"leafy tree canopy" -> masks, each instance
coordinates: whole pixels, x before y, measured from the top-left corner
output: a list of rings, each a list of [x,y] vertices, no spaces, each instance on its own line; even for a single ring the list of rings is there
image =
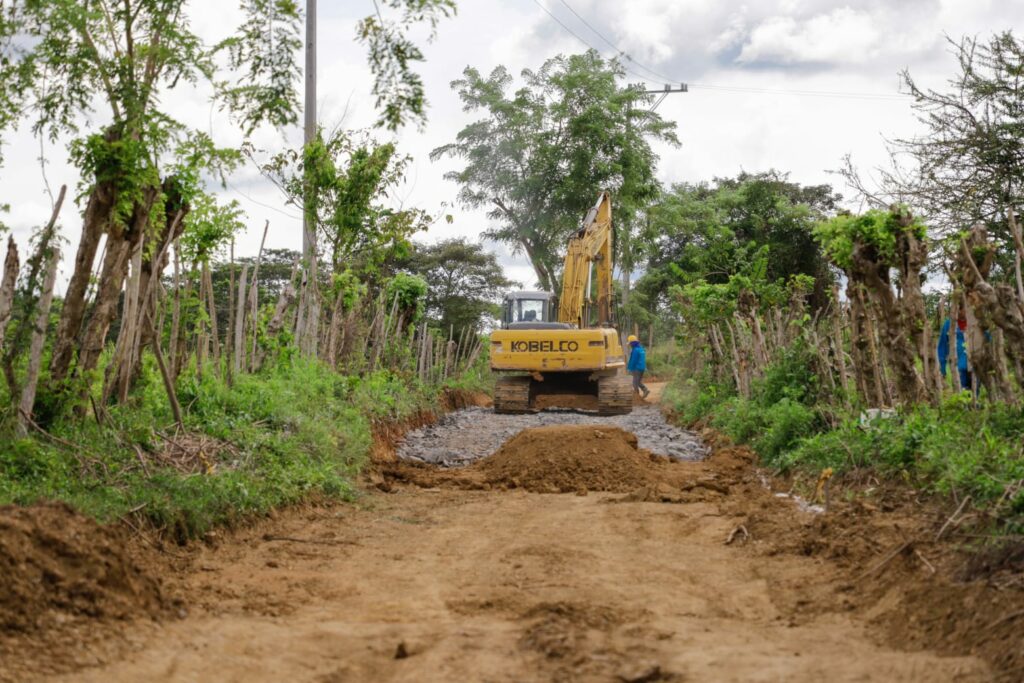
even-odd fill
[[[415,24],[427,23],[433,33],[439,21],[456,14],[455,0],[380,0],[379,4],[375,0],[376,14],[369,16],[358,24],[357,36],[369,48],[369,62],[375,77],[373,92],[380,115],[378,124],[394,131],[410,119],[422,122],[425,116],[426,102],[422,79],[412,68],[411,63],[424,60],[423,52],[407,37],[407,30]],[[380,6],[399,12],[398,19],[385,18]]]
[[[242,217],[243,213],[237,201],[233,200],[225,204],[218,201],[216,197],[204,193],[196,196],[193,201],[190,213],[185,217],[185,229],[180,239],[183,257],[188,261],[209,263],[211,259],[231,243],[232,239],[246,227]]]
[[[494,226],[485,234],[528,256],[542,288],[555,290],[566,242],[601,190],[610,190],[615,198],[617,216],[626,220],[658,194],[655,172],[657,157],[650,145],[651,140],[678,144],[673,125],[648,110],[650,100],[641,87],[619,85],[625,73],[616,61],[606,61],[594,50],[584,54],[554,57],[537,70],[522,71],[523,86],[513,91],[513,78],[505,67],[497,67],[486,77],[474,68],[466,68],[463,78],[452,83],[467,111],[481,113],[481,118],[464,128],[453,143],[434,149],[431,158],[452,157],[464,162],[463,168],[446,175],[461,185],[460,201],[470,207],[486,208]]]
[[[497,314],[498,302],[504,292],[519,285],[505,278],[504,271],[493,253],[486,250],[483,245],[470,242],[463,238],[453,238],[429,245],[415,244],[408,258],[398,264],[402,268],[418,275],[426,281],[429,287],[426,298],[426,313],[432,322],[446,332],[453,327],[457,331],[464,329],[480,330],[487,317]]]
[[[824,287],[827,264],[813,235],[814,225],[835,213],[840,198],[828,185],[804,186],[789,181],[787,175],[776,171],[755,174],[742,173],[735,178],[719,178],[710,183],[673,185],[648,211],[649,221],[643,232],[643,242],[648,245],[648,270],[638,284],[638,291],[650,301],[664,300],[669,287],[701,281],[713,284],[727,284],[734,275],[764,272],[757,276],[767,282],[786,281],[793,275],[802,274],[818,277]]]
[[[385,261],[405,253],[412,235],[427,228],[432,219],[421,209],[392,209],[384,202],[402,180],[410,158],[399,154],[392,143],[378,144],[368,137],[337,130],[326,139],[322,133],[302,150],[289,150],[275,155],[261,166],[263,172],[282,189],[290,203],[300,208],[304,205],[314,220],[319,237],[318,242],[330,254],[330,263],[336,273],[352,267],[363,273],[374,273]]]
[[[896,267],[897,243],[900,233],[906,232],[912,234],[919,240],[926,239],[927,229],[919,219],[915,218],[909,222],[901,222],[900,214],[887,210],[873,209],[860,216],[840,215],[816,226],[814,233],[828,255],[839,266],[845,269],[851,268],[855,250],[858,246],[871,249],[878,257],[878,261],[891,267]]]

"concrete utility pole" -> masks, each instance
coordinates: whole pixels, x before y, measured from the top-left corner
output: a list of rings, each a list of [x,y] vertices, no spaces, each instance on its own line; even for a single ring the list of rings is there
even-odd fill
[[[316,108],[317,92],[317,69],[316,24],[317,0],[307,0],[306,33],[305,86],[304,127],[304,144],[308,146],[315,140],[317,129],[317,112]],[[304,206],[304,218],[303,255],[307,256],[315,241],[315,236],[313,232],[315,228],[309,219],[308,208]]]
[[[688,92],[688,85],[685,83],[681,83],[677,88],[669,84],[665,85],[664,89],[660,90],[649,90],[645,91],[645,94],[654,95],[661,95],[659,97],[649,111],[652,112],[660,105],[669,94],[678,93],[684,93]]]
[[[296,324],[296,335],[301,354],[315,357],[319,320],[319,309],[317,285],[316,219],[311,199],[312,189],[309,182],[309,170],[306,168],[305,191],[303,206],[303,265],[300,296]],[[308,146],[315,141],[317,134],[317,0],[306,0],[306,50],[305,73],[304,136],[304,145]]]
[[[632,264],[627,253],[629,246],[629,228],[622,232],[625,236],[622,263],[620,267],[622,274],[622,305],[625,306],[628,302],[630,293],[632,269]],[[644,95],[660,95],[648,111],[652,114],[669,94],[688,92],[688,85],[680,82],[679,86],[665,85],[663,89],[657,90],[645,90]],[[631,125],[630,111],[627,115],[627,126]]]

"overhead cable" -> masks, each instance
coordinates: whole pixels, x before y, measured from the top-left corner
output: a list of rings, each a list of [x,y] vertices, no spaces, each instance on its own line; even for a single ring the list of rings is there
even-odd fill
[[[907,96],[902,94],[857,92],[824,90],[773,88],[709,84],[686,84],[690,87],[712,92],[817,97],[839,99],[855,99],[881,101],[905,101]],[[623,70],[647,83],[661,86],[672,83],[685,83],[680,79],[674,79],[639,62],[596,28],[565,0],[558,0],[567,9],[587,28],[614,51],[618,57],[625,59],[630,64],[651,74],[656,78],[639,73],[620,61]],[[539,0],[532,1],[554,22],[588,48],[602,54],[602,50],[596,47],[565,23]]]

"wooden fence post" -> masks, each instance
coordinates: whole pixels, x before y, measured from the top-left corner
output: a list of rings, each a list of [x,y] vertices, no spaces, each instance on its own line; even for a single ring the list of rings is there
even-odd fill
[[[37,304],[30,343],[27,371],[18,406],[16,433],[19,437],[27,437],[28,427],[31,422],[41,364],[42,354],[48,328],[50,311],[58,266],[60,261],[60,251],[55,238],[56,224],[66,193],[66,186],[62,186],[48,225],[44,228],[38,248],[38,254],[46,259],[41,295]]]
[[[5,259],[2,279],[0,279],[0,354],[2,354],[7,326],[10,320],[13,307],[15,288],[20,266],[17,246],[12,235],[8,241],[8,247]]]

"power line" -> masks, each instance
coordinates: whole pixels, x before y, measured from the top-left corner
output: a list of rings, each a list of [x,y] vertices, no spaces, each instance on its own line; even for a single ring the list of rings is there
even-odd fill
[[[564,6],[581,22],[604,42],[617,52],[616,53],[643,70],[666,82],[679,82],[678,80],[670,78],[650,68],[636,60],[624,50],[606,37],[564,0],[558,0]]]
[[[532,1],[554,21],[566,31],[587,47],[601,54],[602,51],[583,38],[562,21],[538,0]],[[638,73],[629,69],[624,65],[622,65],[624,70],[634,76],[646,82],[656,82],[649,77]]]
[[[907,95],[895,94],[840,91],[789,89],[778,89],[758,87],[732,86],[724,86],[708,84],[695,84],[689,84],[692,88],[718,92],[742,94],[768,94],[823,97],[829,98],[901,101],[906,100]]]
[[[298,221],[302,220],[301,216],[297,216],[279,208],[256,199],[249,194],[239,189],[230,182],[225,180],[226,188],[230,191],[257,205],[276,212],[290,219]]]
[[[905,101],[906,96],[897,94],[798,89],[778,89],[757,87],[729,86],[710,84],[689,84],[693,88],[716,92],[739,94],[755,94],[818,97],[838,99],[857,99],[881,101]],[[565,0],[559,0],[579,21],[619,55],[637,67],[648,72],[666,83],[683,83],[682,79],[673,79],[637,61],[599,31]],[[538,0],[532,0],[551,19],[585,46],[598,52],[602,52],[560,19]],[[641,74],[622,64],[623,70],[647,83],[659,83],[649,76]]]

